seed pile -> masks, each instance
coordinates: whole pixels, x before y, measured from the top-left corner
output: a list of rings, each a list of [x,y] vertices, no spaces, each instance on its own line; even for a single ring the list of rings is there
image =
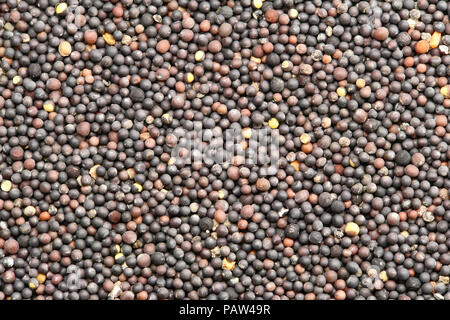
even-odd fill
[[[0,5],[0,299],[306,299],[450,299],[450,229],[449,173],[450,113],[450,45],[449,2],[433,0],[350,1],[244,0],[239,1],[149,0],[85,0],[62,2],[58,0],[5,0]],[[170,155],[177,144],[174,129],[193,130],[194,121],[219,132],[239,124],[245,142],[256,129],[267,127],[280,134],[278,170],[264,176],[260,167],[235,158],[231,163],[182,163]]]

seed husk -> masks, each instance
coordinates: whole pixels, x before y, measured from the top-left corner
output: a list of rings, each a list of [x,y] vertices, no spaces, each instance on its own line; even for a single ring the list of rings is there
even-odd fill
[[[67,41],[61,41],[59,45],[58,50],[61,56],[65,57],[69,56],[72,52],[72,48],[71,44]]]

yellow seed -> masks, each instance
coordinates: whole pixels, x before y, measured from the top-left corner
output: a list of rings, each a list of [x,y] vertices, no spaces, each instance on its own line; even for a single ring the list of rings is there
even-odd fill
[[[359,77],[356,81],[356,86],[361,89],[362,88],[364,87],[366,83],[364,79],[360,78]]]
[[[14,30],[14,26],[9,22],[7,22],[5,23],[3,28],[8,31],[12,31]]]
[[[322,120],[322,126],[323,128],[327,128],[331,127],[331,119],[328,117],[324,117]]]
[[[282,63],[281,68],[282,66],[282,69],[286,70],[290,68],[293,65],[291,61],[287,60],[284,60]]]
[[[128,35],[124,35],[121,41],[122,44],[126,45],[130,45],[132,41],[132,38]]]
[[[194,75],[191,73],[187,73],[186,78],[186,82],[188,83],[192,83],[194,80]]]
[[[132,168],[129,168],[126,170],[128,175],[129,179],[134,179],[136,175],[136,171]]]
[[[379,277],[383,282],[389,281],[388,280],[387,272],[383,270],[383,271],[380,272]]]
[[[407,238],[409,235],[409,233],[405,230],[400,233],[403,237]]]
[[[253,56],[252,57],[251,55],[250,60],[256,62],[257,64],[261,63],[261,59]]]
[[[417,21],[411,18],[410,17],[407,21],[408,24],[411,29],[414,29],[417,22]]]
[[[29,217],[33,216],[36,212],[36,209],[32,206],[27,206],[24,210],[24,212],[25,216]]]
[[[339,137],[338,143],[343,147],[348,147],[350,144],[350,139],[346,137],[341,137],[340,139]]]
[[[441,38],[441,33],[436,31],[437,32],[434,32],[430,39],[430,47],[433,48],[437,48],[439,45]]]
[[[224,191],[223,190],[219,190],[218,193],[218,197],[219,199],[223,199],[225,195]]]
[[[141,192],[143,189],[142,185],[138,183],[134,183],[134,186],[137,188],[138,192]]]
[[[450,98],[449,91],[449,86],[444,86],[440,89],[440,93],[446,98]]]
[[[190,208],[191,212],[196,213],[198,211],[199,207],[198,203],[194,203],[196,202],[192,203],[189,206],[189,210]]]
[[[54,111],[54,104],[50,102],[49,103],[45,103],[43,107],[45,111],[49,113]]]
[[[111,45],[115,45],[116,42],[113,36],[111,36],[113,35],[109,33],[105,33],[104,32],[103,37],[107,44]]]
[[[172,165],[175,164],[176,160],[174,157],[171,157],[168,162],[168,165]]]
[[[22,80],[23,79],[19,76],[17,75],[15,76],[14,76],[12,81],[14,85],[18,85],[21,84]]]
[[[37,278],[37,279],[40,284],[44,283],[46,279],[46,275],[44,274],[38,274],[36,278]]]
[[[356,166],[354,162],[353,163],[352,159],[349,159],[349,163],[351,167],[355,167]]]
[[[421,39],[424,40],[430,41],[431,39],[431,35],[430,33],[422,32],[421,35]]]
[[[299,164],[300,166],[300,162],[297,160],[294,161],[289,164],[294,167],[295,171],[299,171],[300,169]]]
[[[339,87],[336,92],[337,92],[338,96],[342,97],[346,95],[346,91],[345,88],[341,87]]]
[[[232,262],[228,261],[225,257],[222,262],[222,269],[233,270],[235,266],[235,261],[230,261]]]
[[[195,60],[198,62],[203,61],[205,57],[205,55],[204,51],[200,50],[196,52],[195,55]]]
[[[30,42],[31,38],[28,34],[24,33],[20,36],[22,36],[22,40],[25,44],[26,43]]]
[[[70,43],[66,41],[62,41],[59,45],[58,50],[61,56],[65,57],[70,55],[72,51],[72,48]]]
[[[310,142],[311,141],[311,137],[306,133],[303,133],[300,137],[300,139],[301,143],[306,144]]]
[[[67,3],[63,2],[61,3],[59,3],[56,7],[56,13],[59,14],[60,14],[66,11],[68,7]]]
[[[38,284],[39,284],[37,280],[36,282],[36,279],[31,279],[33,280],[30,280],[29,284],[29,288],[33,289],[33,290],[37,288]]]
[[[12,185],[11,181],[7,180],[6,180],[2,181],[2,182],[0,186],[1,190],[5,192],[9,192],[11,189]]]
[[[288,13],[289,17],[292,19],[296,19],[298,16],[298,11],[295,9],[293,8],[289,10]]]
[[[250,139],[250,138],[252,135],[252,129],[248,127],[247,128],[243,128],[242,130],[242,134],[245,139]]]
[[[161,118],[162,118],[167,122],[169,122],[170,118],[170,114],[168,113],[166,113],[162,115]]]
[[[87,52],[89,52],[96,48],[96,45],[94,44],[88,44],[87,46],[86,44],[86,48],[85,46]]]
[[[349,236],[351,237],[356,236],[358,235],[360,230],[359,226],[355,223],[353,222],[351,222],[347,224],[345,228],[345,233]]]
[[[256,9],[260,9],[262,7],[263,1],[261,0],[253,0],[253,5]]]
[[[96,165],[95,165],[92,167],[91,168],[89,171],[89,173],[93,179],[97,179],[97,175],[96,171],[97,169],[100,165],[98,164]]]
[[[274,129],[278,128],[279,124],[278,120],[275,118],[273,118],[269,120],[268,124],[270,128]]]
[[[446,285],[448,285],[450,282],[450,277],[448,276],[440,276],[439,275],[438,282],[443,283]]]
[[[124,256],[125,255],[121,252],[120,252],[116,254],[114,258],[116,259],[114,260],[117,260]]]

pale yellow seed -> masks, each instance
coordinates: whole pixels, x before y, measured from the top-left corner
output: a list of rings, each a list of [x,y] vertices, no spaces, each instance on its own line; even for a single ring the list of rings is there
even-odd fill
[[[1,190],[5,192],[9,192],[11,190],[12,186],[12,185],[11,181],[7,180],[6,180],[2,181],[2,182],[0,186]]]
[[[205,57],[205,52],[201,50],[200,50],[196,52],[195,55],[195,60],[198,62],[203,61]]]
[[[36,211],[36,209],[32,206],[27,206],[24,210],[24,212],[25,216],[30,217],[34,215]]]
[[[388,280],[387,272],[383,270],[383,271],[380,272],[379,277],[383,282],[389,281]]]
[[[30,280],[29,284],[29,288],[34,289],[32,290],[36,289],[39,283],[36,279],[31,279],[33,280]]]
[[[93,179],[97,179],[97,174],[96,172],[97,168],[101,165],[98,164],[94,165],[94,166],[90,168],[89,173]]]
[[[127,171],[127,172],[129,179],[134,179],[136,175],[136,171],[132,168],[128,168]]]
[[[231,270],[233,270],[235,266],[235,261],[230,261],[232,262],[228,261],[225,257],[222,262],[222,269]]]
[[[36,278],[37,278],[37,279],[40,284],[44,283],[46,279],[46,275],[44,274],[38,274]]]
[[[219,190],[218,193],[218,197],[219,199],[223,199],[225,195],[224,191],[223,190]]]
[[[252,129],[248,127],[247,128],[243,128],[242,131],[242,136],[246,139],[250,139],[250,138],[252,135]]]
[[[293,167],[294,167],[295,171],[299,171],[300,169],[300,162],[297,160],[295,160],[289,164]]]
[[[50,102],[49,103],[45,103],[43,107],[45,111],[49,113],[54,111],[54,104]]]
[[[8,31],[12,31],[14,30],[14,26],[9,22],[6,22],[4,25],[4,29]]]
[[[345,88],[341,87],[339,87],[336,92],[337,92],[338,96],[341,97],[345,96],[346,95],[346,91]]]
[[[166,122],[170,122],[169,121],[171,117],[169,113],[166,113],[162,115],[161,118],[163,118]]]
[[[430,42],[430,47],[433,48],[437,48],[439,45],[441,38],[441,33],[436,31],[436,33],[435,31],[431,37]]]
[[[111,45],[115,45],[116,42],[113,36],[111,35],[113,34],[108,33],[104,33],[103,36],[104,39],[107,44]]]
[[[137,188],[138,192],[142,192],[143,188],[141,184],[137,183],[134,183],[134,186]]]
[[[94,44],[90,44],[86,45],[86,51],[90,52],[91,51],[96,48],[96,45]]]
[[[188,83],[192,83],[194,80],[194,75],[191,73],[187,73],[186,76],[186,82]]]
[[[448,276],[440,276],[439,275],[438,282],[443,283],[446,285],[448,285],[450,282],[450,277]]]
[[[256,62],[257,64],[261,63],[261,59],[253,56],[252,57],[251,55],[250,60]]]
[[[366,85],[366,83],[364,79],[360,78],[359,77],[356,81],[356,86],[361,89],[362,88]]]
[[[59,3],[56,7],[56,14],[60,14],[66,11],[68,7],[67,3],[63,2],[61,3]]]
[[[263,1],[261,0],[253,0],[253,5],[256,9],[260,9],[262,7],[263,3]]]
[[[122,44],[126,45],[130,45],[132,41],[132,38],[128,35],[124,35],[121,41]]]
[[[351,160],[353,159],[349,159],[349,163],[351,167],[355,167],[357,165]]]
[[[292,62],[288,60],[285,60],[283,61],[281,66],[283,70],[287,70],[291,68],[292,68],[293,64]]]
[[[351,237],[356,236],[358,235],[360,230],[359,226],[355,223],[353,222],[351,222],[347,224],[345,228],[345,233],[349,236]]]
[[[72,48],[70,43],[66,41],[62,41],[59,45],[58,50],[61,56],[65,57],[70,55],[72,51]]]
[[[288,13],[289,17],[292,19],[296,19],[298,16],[298,11],[295,9],[293,8],[289,10]]]
[[[341,146],[344,147],[348,147],[350,144],[350,139],[346,137],[340,137],[338,141]]]
[[[28,34],[24,33],[20,36],[22,36],[22,40],[24,43],[28,43],[31,39],[31,38]]]
[[[407,20],[407,22],[410,28],[413,29],[414,29],[417,22],[416,20],[410,18],[410,19]]]
[[[449,91],[449,86],[444,86],[440,89],[440,93],[446,98],[450,98]]]
[[[323,128],[327,128],[331,127],[331,119],[328,117],[324,117],[322,120],[322,126]]]
[[[17,76],[14,76],[12,81],[14,85],[18,85],[22,83],[22,78],[20,76],[16,75]]]
[[[421,35],[421,39],[423,40],[427,40],[428,42],[431,38],[431,34],[430,33],[422,32]]]
[[[308,134],[304,133],[300,136],[300,139],[301,143],[306,144],[307,144],[311,141],[311,137]]]
[[[197,212],[199,208],[199,204],[194,202],[195,203],[191,203],[189,206],[190,211],[191,209],[191,212],[195,213]]]
[[[409,235],[409,233],[405,230],[400,233],[403,237],[407,238]]]
[[[269,120],[268,124],[270,128],[274,129],[278,128],[279,124],[278,120],[275,118],[273,118]]]
[[[124,256],[125,255],[121,252],[120,252],[116,254],[114,258],[116,259],[114,260],[117,260]]]

